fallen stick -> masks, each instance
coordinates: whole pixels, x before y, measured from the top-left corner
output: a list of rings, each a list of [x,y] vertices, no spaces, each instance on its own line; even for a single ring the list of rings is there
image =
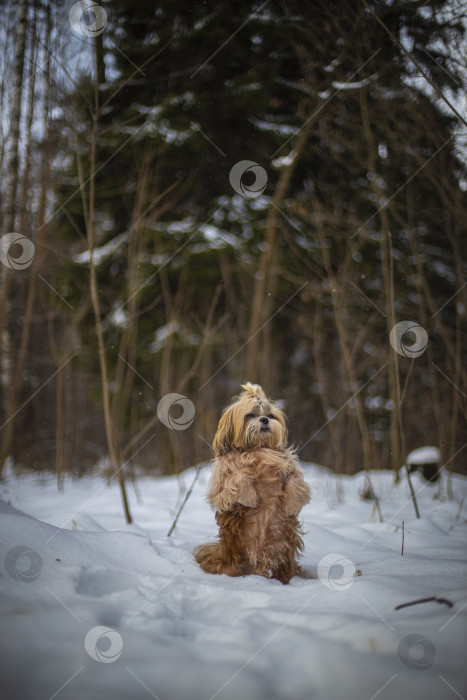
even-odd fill
[[[169,530],[166,537],[170,537],[177,524],[180,515],[188,499],[192,492],[199,475],[201,469],[205,464],[205,462],[198,464],[195,476],[191,485],[187,492],[187,493]]]
[[[443,598],[438,598],[434,596],[426,598],[417,600],[401,604],[395,607],[395,611],[406,607],[423,603],[428,602],[436,602],[440,604],[446,604],[449,608],[453,608],[453,603],[448,600]]]

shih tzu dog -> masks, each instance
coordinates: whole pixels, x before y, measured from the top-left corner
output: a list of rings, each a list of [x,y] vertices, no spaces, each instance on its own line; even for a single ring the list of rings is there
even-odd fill
[[[243,391],[223,412],[214,440],[215,462],[206,498],[216,512],[216,520],[219,526],[219,542],[203,544],[195,548],[194,555],[199,565],[208,573],[235,576],[254,574],[277,579],[286,585],[293,576],[306,576],[298,563],[298,556],[303,547],[300,524],[297,517],[301,509],[310,499],[310,490],[304,479],[292,450],[286,446],[287,433],[284,415],[274,403],[267,398],[261,386],[248,383],[242,387]]]

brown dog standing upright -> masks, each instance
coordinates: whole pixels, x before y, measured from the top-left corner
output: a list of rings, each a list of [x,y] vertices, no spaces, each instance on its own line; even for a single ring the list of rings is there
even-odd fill
[[[216,456],[208,491],[207,499],[216,512],[216,520],[219,526],[219,542],[200,545],[193,552],[199,565],[208,573],[235,576],[254,574],[277,579],[286,584],[294,576],[304,576],[298,562],[298,554],[303,548],[300,525],[297,516],[301,509],[310,499],[310,490],[299,469],[293,451],[286,446],[287,434],[284,415],[275,404],[268,399],[260,386],[247,383],[239,397],[223,412],[213,444]]]

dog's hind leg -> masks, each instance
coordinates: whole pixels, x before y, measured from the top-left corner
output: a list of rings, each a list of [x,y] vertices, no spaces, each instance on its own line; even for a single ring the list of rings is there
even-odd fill
[[[206,572],[212,574],[226,574],[230,576],[241,576],[246,574],[243,568],[225,555],[224,549],[221,543],[208,543],[197,546],[193,551],[194,557],[201,568]]]
[[[208,573],[216,574],[221,573],[224,565],[223,559],[221,555],[221,547],[219,543],[208,543],[206,544],[202,544],[198,546],[193,550],[193,554],[197,562],[202,569]]]

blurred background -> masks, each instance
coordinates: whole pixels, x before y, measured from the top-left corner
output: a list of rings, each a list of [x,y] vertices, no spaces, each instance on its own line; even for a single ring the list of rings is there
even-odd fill
[[[401,467],[408,452],[422,445],[437,445],[447,469],[465,472],[467,387],[465,358],[467,175],[465,4],[455,1],[269,0],[265,2],[169,0],[163,3],[20,0],[1,2],[1,228],[0,301],[1,361],[0,464],[57,472],[59,483],[65,473],[80,474],[98,467],[119,473],[173,474],[211,457],[210,446],[221,411],[245,381],[259,382],[288,414],[290,439],[302,460],[320,463],[339,473]],[[184,429],[168,429],[156,411],[167,394],[182,394],[194,407],[194,421]],[[170,404],[176,421],[181,404]]]

